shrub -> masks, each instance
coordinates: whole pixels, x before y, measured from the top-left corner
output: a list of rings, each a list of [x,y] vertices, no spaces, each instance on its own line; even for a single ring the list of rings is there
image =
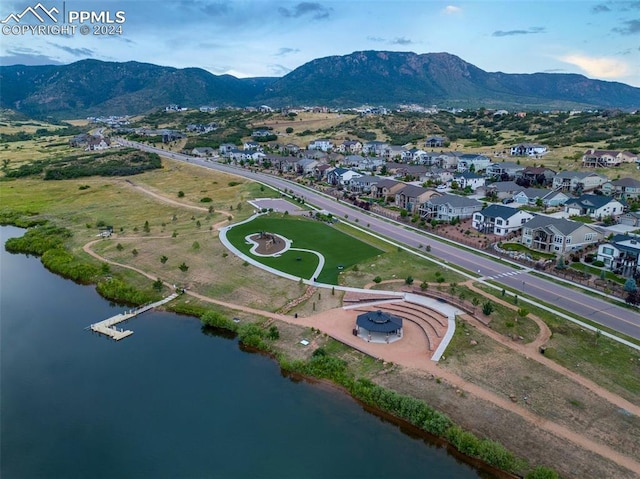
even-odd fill
[[[412,285],[414,281],[414,279],[410,274],[405,280],[405,284],[410,285]]]
[[[204,197],[200,199],[200,202],[205,203],[209,203],[213,201],[212,198],[208,197]]]
[[[604,267],[604,262],[599,260],[595,260],[597,261],[593,261],[593,263],[592,263],[594,267]]]
[[[491,314],[494,310],[494,306],[492,302],[488,301],[486,301],[482,306],[482,310],[483,314],[487,315],[487,316]]]
[[[373,282],[378,284],[381,283],[382,279],[380,276],[376,276],[373,280]]]
[[[538,466],[528,473],[525,477],[525,479],[558,479],[559,475],[553,470],[543,466]]]
[[[224,329],[236,332],[238,328],[236,323],[235,323],[226,316],[216,311],[207,311],[200,318],[203,325],[216,328]]]
[[[185,195],[185,194],[181,189],[177,194],[177,195],[179,198],[183,198]]]

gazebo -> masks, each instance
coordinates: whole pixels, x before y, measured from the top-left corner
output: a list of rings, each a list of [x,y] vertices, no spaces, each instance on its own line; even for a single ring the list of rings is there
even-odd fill
[[[402,318],[380,310],[363,313],[357,316],[354,334],[364,339],[369,342],[373,342],[390,343],[398,340],[402,338]]]

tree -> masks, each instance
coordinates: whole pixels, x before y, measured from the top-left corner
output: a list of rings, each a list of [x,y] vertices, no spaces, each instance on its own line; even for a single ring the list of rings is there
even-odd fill
[[[124,248],[122,244],[120,243],[118,243],[116,247],[116,248],[118,251],[122,251]]]
[[[145,233],[149,233],[150,231],[150,226],[148,221],[145,221],[143,228],[143,230]]]
[[[423,291],[425,291],[427,288],[428,290],[429,284],[425,281],[423,281],[420,285],[420,289]]]
[[[519,308],[517,311],[518,316],[522,319],[526,318],[528,316],[529,312],[527,309],[523,308]]]
[[[153,289],[159,292],[161,291],[163,287],[163,283],[161,279],[160,278],[156,278],[158,279],[153,283]]]
[[[624,286],[624,291],[627,292],[634,292],[638,290],[638,288],[636,282],[633,278],[628,278],[625,283]]]
[[[377,283],[378,285],[382,280],[383,279],[379,276],[376,276],[373,280],[373,282]]]
[[[626,303],[635,306],[639,304],[640,304],[640,290],[634,290],[636,291],[631,291],[627,293]]]
[[[288,135],[289,134],[293,133],[294,129],[291,127],[287,127],[285,131]]]
[[[138,250],[134,248],[132,251],[133,256],[137,256],[139,254]]]
[[[163,255],[160,257],[160,261],[163,265],[164,264],[167,262],[168,258],[167,256]]]
[[[482,306],[482,310],[483,314],[487,315],[487,316],[491,314],[494,310],[494,306],[492,302],[488,301],[486,301]]]
[[[200,245],[198,241],[194,241],[192,245],[192,248],[197,251],[198,250],[200,249]]]
[[[189,267],[189,266],[186,265],[184,261],[179,267],[179,269],[183,272],[184,272],[188,271]]]
[[[185,195],[185,193],[181,190],[180,190],[177,195],[179,198],[183,198]]]
[[[414,279],[410,274],[405,280],[405,284],[410,285],[412,285],[414,281]]]

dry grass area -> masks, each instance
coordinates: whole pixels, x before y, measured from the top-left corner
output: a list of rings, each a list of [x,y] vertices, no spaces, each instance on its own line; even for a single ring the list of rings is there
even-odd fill
[[[449,354],[446,359],[440,363],[442,367],[473,383],[477,384],[499,396],[508,397],[541,417],[603,443],[631,457],[640,457],[640,418],[628,414],[572,380],[494,341],[472,326],[466,325],[457,329],[455,343],[449,349]],[[476,341],[478,345],[470,346],[471,341]],[[457,347],[456,344],[470,345],[465,347]]]
[[[481,399],[466,394],[434,375],[416,370],[398,368],[393,374],[380,374],[372,379],[377,383],[385,387],[422,399],[434,408],[443,411],[457,423],[482,437],[490,437],[507,445],[509,449],[519,456],[528,458],[531,463],[553,465],[563,477],[586,478],[604,478],[637,479],[637,475],[606,458],[595,455],[551,434],[536,428],[520,416]]]

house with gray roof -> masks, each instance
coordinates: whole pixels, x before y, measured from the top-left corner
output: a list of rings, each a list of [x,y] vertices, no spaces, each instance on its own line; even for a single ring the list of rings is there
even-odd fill
[[[429,166],[437,166],[446,169],[456,169],[458,164],[458,159],[460,154],[453,152],[441,152],[439,153],[429,152],[425,155],[417,162]]]
[[[425,147],[430,148],[442,148],[445,144],[447,140],[446,137],[440,136],[429,136],[425,141]]]
[[[544,186],[545,185],[551,185],[556,174],[555,171],[545,167],[537,167],[529,166],[519,171],[516,175],[518,178],[522,178],[530,182],[530,184],[536,184]]]
[[[204,157],[209,157],[214,156],[215,152],[214,148],[210,147],[196,147],[192,149],[191,153],[193,156]]]
[[[547,152],[547,147],[543,145],[539,144],[531,143],[521,143],[511,147],[510,152],[511,156],[536,156],[541,155]]]
[[[297,161],[296,166],[296,170],[298,174],[305,175],[309,175],[315,172],[315,168],[320,164],[317,160],[308,158],[304,158]]]
[[[580,193],[593,190],[598,188],[605,184],[608,180],[606,176],[594,173],[573,171],[562,171],[553,178],[553,189],[559,189],[563,191],[580,192]]]
[[[440,196],[435,196],[420,205],[419,212],[421,217],[428,220],[433,219],[441,221],[450,221],[454,219],[462,219],[471,218],[473,214],[481,210],[483,205],[480,201],[470,198],[462,196],[450,194],[444,194]]]
[[[493,163],[488,167],[485,172],[487,176],[494,177],[503,177],[503,175],[507,175],[511,179],[515,178],[518,174],[520,172],[526,168],[514,162],[508,162],[504,161],[506,162]]]
[[[597,256],[597,260],[604,262],[605,266],[617,274],[627,277],[640,277],[640,266],[639,262],[640,250],[640,238],[636,236],[624,235],[620,234],[614,236],[606,243],[599,245]]]
[[[376,176],[362,175],[364,176],[355,177],[351,178],[348,183],[348,188],[351,192],[359,194],[363,194],[370,193],[372,186],[378,183],[382,179]]]
[[[395,194],[407,184],[396,180],[384,178],[386,179],[379,179],[379,181],[371,186],[371,196],[375,198],[383,199],[387,201],[392,198],[395,202]]]
[[[362,150],[363,154],[381,156],[383,156],[385,150],[389,145],[388,143],[380,141],[370,141],[363,144]]]
[[[579,222],[561,218],[556,218],[544,215],[537,215],[522,226],[522,233],[521,240],[522,244],[531,249],[537,250],[549,253],[563,254],[566,252],[582,248],[588,245],[597,243],[603,239],[602,233],[593,227],[589,225]]]
[[[632,212],[630,211],[620,216],[618,219],[619,224],[629,226],[636,227],[640,227],[640,212],[636,211]]]
[[[405,186],[398,190],[395,195],[395,203],[397,207],[405,209],[410,213],[415,211],[422,203],[438,193],[433,189],[426,188],[409,184],[405,184]]]
[[[491,164],[491,160],[487,156],[479,154],[463,154],[458,157],[458,161],[457,168],[458,172],[462,172],[472,170],[476,172],[485,171]]]
[[[468,187],[474,191],[481,187],[485,185],[485,177],[470,171],[465,171],[461,173],[456,173],[453,178],[453,181],[457,182],[460,188],[464,189]]]
[[[523,187],[519,185],[514,181],[498,181],[486,185],[487,195],[494,191],[498,199],[511,199],[513,195],[524,189]]]
[[[535,216],[529,212],[506,206],[493,204],[487,207],[478,212],[474,213],[472,219],[472,226],[480,232],[488,234],[495,234],[499,236],[504,236],[510,233],[519,231],[525,223]]]
[[[600,220],[609,216],[616,217],[624,213],[624,206],[621,202],[608,196],[589,194],[584,194],[579,197],[570,199],[564,204],[564,211],[571,216],[588,216],[596,220]]]
[[[640,198],[640,181],[633,178],[627,177],[621,179],[605,183],[602,187],[602,190],[605,195],[613,196],[617,198],[630,199]]]

